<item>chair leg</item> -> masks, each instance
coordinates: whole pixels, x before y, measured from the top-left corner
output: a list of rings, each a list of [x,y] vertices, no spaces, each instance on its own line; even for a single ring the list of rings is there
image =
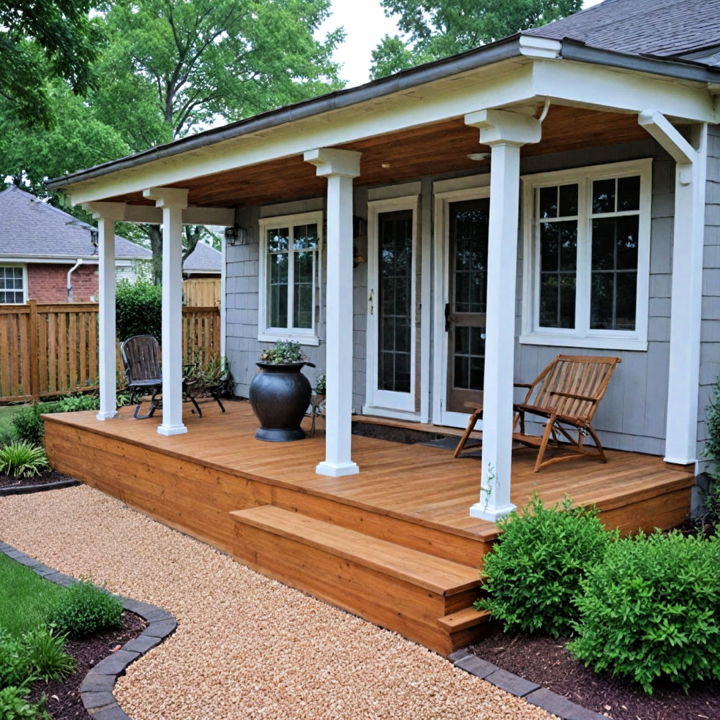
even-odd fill
[[[188,398],[193,405],[194,407],[194,411],[192,412],[196,412],[199,417],[202,417],[202,412],[194,396],[188,396]]]
[[[548,420],[545,428],[533,471],[535,473],[539,471],[543,464],[542,461],[551,435],[554,431],[553,430],[556,416],[552,415]]]
[[[482,413],[481,411],[474,411],[469,418],[468,424],[464,433],[457,445],[454,452],[454,457],[457,458],[463,450],[465,445],[476,425],[476,424]]]
[[[212,393],[212,396],[221,409],[222,413],[225,413],[225,409],[223,404],[218,393]]]
[[[595,443],[597,450],[597,457],[602,463],[607,463],[607,458],[599,438],[594,430],[591,425],[588,425],[586,429],[590,434],[592,438]]]

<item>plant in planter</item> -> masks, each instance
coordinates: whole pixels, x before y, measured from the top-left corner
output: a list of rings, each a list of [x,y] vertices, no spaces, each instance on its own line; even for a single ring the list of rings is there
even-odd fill
[[[312,392],[309,380],[300,372],[305,365],[314,367],[313,363],[308,362],[297,343],[282,341],[263,351],[257,364],[261,371],[254,377],[249,389],[249,399],[252,407],[261,424],[255,435],[257,439],[273,442],[289,441],[303,439],[305,434],[300,425],[310,402]]]

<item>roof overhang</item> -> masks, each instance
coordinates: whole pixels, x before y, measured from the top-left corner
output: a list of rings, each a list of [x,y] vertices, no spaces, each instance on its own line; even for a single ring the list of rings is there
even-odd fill
[[[619,113],[638,114],[651,108],[680,123],[718,122],[718,111],[710,86],[720,80],[720,73],[689,63],[644,58],[588,48],[577,43],[521,35],[359,87],[324,96],[209,131],[49,182],[49,188],[67,190],[74,204],[133,196],[150,187],[180,186],[185,181],[298,156],[311,148],[339,146],[352,148],[352,144],[396,132],[406,131],[458,118],[475,111],[490,108],[528,106],[548,100],[561,105]]]

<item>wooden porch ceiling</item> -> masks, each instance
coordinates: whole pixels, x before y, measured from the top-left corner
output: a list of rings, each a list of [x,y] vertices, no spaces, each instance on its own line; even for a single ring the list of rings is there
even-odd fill
[[[489,169],[489,161],[471,161],[467,155],[490,150],[478,143],[478,129],[464,125],[463,117],[453,119],[347,144],[339,147],[362,152],[361,174],[354,183],[359,186],[383,185],[428,175],[471,170],[483,171]],[[245,207],[320,196],[325,192],[326,180],[315,175],[315,169],[298,155],[257,165],[187,180],[174,186],[189,189],[189,204],[198,206]],[[580,108],[552,106],[543,126],[543,138],[540,144],[523,146],[522,155],[526,157],[648,139],[646,131],[639,126],[635,115],[594,111]],[[113,197],[108,200],[136,204],[153,204],[138,193]]]

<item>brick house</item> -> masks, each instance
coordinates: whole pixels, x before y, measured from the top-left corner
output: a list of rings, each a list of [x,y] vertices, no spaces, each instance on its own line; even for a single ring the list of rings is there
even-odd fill
[[[74,302],[98,301],[98,270],[97,235],[94,227],[48,204],[13,185],[0,192],[0,304],[13,304],[24,303],[31,299],[46,303],[60,303],[69,301],[69,285]],[[138,264],[151,259],[150,251],[120,236],[116,236],[116,271],[118,278],[134,278]]]

